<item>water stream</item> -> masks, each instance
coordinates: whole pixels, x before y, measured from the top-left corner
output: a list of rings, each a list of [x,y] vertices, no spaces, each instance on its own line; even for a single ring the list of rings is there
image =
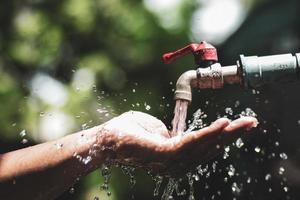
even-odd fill
[[[171,136],[175,136],[179,134],[182,134],[185,130],[186,126],[186,122],[187,110],[189,102],[185,100],[177,99],[176,102],[174,110],[174,117],[172,121],[172,127]]]

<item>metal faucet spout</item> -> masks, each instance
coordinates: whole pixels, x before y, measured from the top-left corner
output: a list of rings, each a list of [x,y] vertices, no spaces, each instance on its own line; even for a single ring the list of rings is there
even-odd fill
[[[241,83],[240,73],[237,65],[228,66],[222,67],[218,62],[206,68],[199,68],[196,70],[190,70],[183,73],[179,78],[176,84],[176,88],[174,100],[178,99],[185,100],[191,103],[192,99],[192,88],[206,89],[211,88],[215,89],[222,88],[226,84],[230,84]]]
[[[191,70],[184,72],[178,79],[176,85],[176,89],[174,98],[175,100],[180,99],[188,101],[190,103],[192,100],[192,92],[191,90],[193,83],[197,82],[197,71],[195,70]]]

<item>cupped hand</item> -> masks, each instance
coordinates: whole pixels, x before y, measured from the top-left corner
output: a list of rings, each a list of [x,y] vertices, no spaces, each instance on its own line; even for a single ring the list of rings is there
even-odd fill
[[[200,130],[189,132],[182,135],[178,135],[174,137],[170,137],[169,132],[165,125],[158,119],[150,115],[141,112],[129,111],[111,120],[104,124],[103,129],[106,135],[103,140],[103,144],[114,151],[113,161],[122,164],[145,168],[155,173],[165,174],[172,173],[184,172],[191,168],[211,159],[223,150],[222,146],[229,144],[240,136],[241,132],[248,130],[257,125],[257,120],[252,117],[243,117],[233,121],[226,118],[221,118],[212,123],[211,125]]]

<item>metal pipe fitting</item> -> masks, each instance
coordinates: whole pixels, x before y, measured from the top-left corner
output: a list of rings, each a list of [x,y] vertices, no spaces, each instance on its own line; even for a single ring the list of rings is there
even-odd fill
[[[242,69],[243,82],[242,84],[247,88],[253,88],[258,87],[264,84],[272,82],[286,82],[296,80],[298,79],[299,67],[299,61],[300,55],[296,53],[296,57],[291,54],[282,54],[280,55],[264,56],[260,57],[256,56],[245,56],[241,55],[240,58],[239,65]]]
[[[224,84],[228,84],[241,83],[240,79],[238,67],[237,65],[227,66],[223,67],[218,63],[216,63],[206,68],[199,68],[196,70],[191,70],[184,73],[180,76],[176,84],[176,88],[174,100],[180,99],[185,100],[191,102],[192,100],[192,88],[196,88],[203,89],[211,88],[215,89],[222,88]]]
[[[197,71],[195,70],[191,70],[184,72],[178,79],[176,85],[175,97],[174,98],[175,100],[180,99],[185,100],[191,102],[192,100],[192,94],[191,89],[192,85],[195,85],[195,81],[197,80]]]

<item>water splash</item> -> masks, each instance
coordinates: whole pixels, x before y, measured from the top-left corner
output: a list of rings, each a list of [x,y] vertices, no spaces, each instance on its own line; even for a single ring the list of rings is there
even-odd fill
[[[235,144],[237,148],[241,148],[244,144],[243,140],[240,138],[238,138],[235,143]]]
[[[166,186],[162,195],[161,200],[168,200],[173,199],[173,196],[172,195],[174,191],[177,186],[177,182],[176,182],[175,178],[169,178],[168,182]]]
[[[186,195],[186,189],[182,189],[181,192],[179,188],[181,182],[182,182],[183,179],[180,178],[177,182],[175,190],[176,191],[176,195],[178,196],[182,196]]]
[[[190,172],[188,173],[187,174],[188,181],[189,187],[190,187],[188,200],[195,200],[194,193],[194,189],[193,185],[194,181],[192,177],[192,173]]]
[[[242,189],[241,185],[239,185],[235,182],[234,181],[231,187],[232,192],[235,196],[239,196],[241,193]]]
[[[110,196],[111,194],[111,192],[109,190],[109,183],[111,175],[111,168],[108,166],[106,166],[104,165],[101,170],[101,174],[104,179],[104,181],[100,188],[105,191],[106,191],[107,195]]]
[[[192,124],[191,122],[188,126],[188,130],[187,128],[186,132],[190,132],[197,129],[200,129],[206,126],[206,125],[203,121],[204,118],[207,118],[207,115],[203,112],[200,110],[202,109],[198,109],[193,115],[193,119]]]
[[[121,168],[122,172],[126,175],[129,176],[130,180],[129,180],[131,188],[133,188],[136,183],[136,180],[134,175],[135,169],[135,168],[130,166],[126,166],[122,165]]]
[[[280,158],[284,160],[288,159],[288,158],[287,154],[283,152],[284,153],[280,153]]]
[[[153,180],[155,183],[155,187],[153,193],[154,196],[158,196],[159,195],[159,191],[161,184],[163,180],[163,176],[155,176],[154,178],[153,176]]]

